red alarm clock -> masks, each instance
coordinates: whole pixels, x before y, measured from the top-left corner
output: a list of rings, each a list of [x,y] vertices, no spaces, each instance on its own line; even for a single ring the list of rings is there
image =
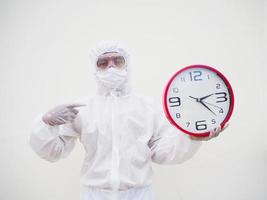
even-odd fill
[[[234,106],[234,94],[231,85],[225,76],[215,68],[204,65],[191,65],[180,70],[173,75],[167,84],[165,89],[163,102],[165,114],[170,122],[176,127],[185,133],[195,136],[204,137],[209,136],[210,130],[219,127],[223,128],[226,123],[230,118],[232,114]]]

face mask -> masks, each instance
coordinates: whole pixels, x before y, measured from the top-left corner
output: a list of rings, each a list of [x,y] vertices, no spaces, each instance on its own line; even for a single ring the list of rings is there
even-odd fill
[[[111,89],[116,89],[120,87],[124,82],[125,80],[126,82],[127,73],[126,69],[120,70],[122,69],[116,69],[115,67],[111,67],[106,70],[101,71],[97,71],[95,75],[97,80],[103,84],[105,86]]]

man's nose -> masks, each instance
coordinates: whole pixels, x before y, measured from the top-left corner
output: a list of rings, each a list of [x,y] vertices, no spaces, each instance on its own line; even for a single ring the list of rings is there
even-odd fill
[[[115,64],[113,60],[109,60],[108,63],[108,68],[113,67],[115,67]]]

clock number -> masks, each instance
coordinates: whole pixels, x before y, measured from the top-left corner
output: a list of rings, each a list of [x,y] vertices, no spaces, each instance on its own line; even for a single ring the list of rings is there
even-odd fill
[[[219,113],[224,113],[223,109],[221,108],[219,111]]]
[[[191,122],[186,122],[186,126],[189,127],[190,123]]]
[[[173,93],[178,93],[179,92],[178,88],[173,88]]]
[[[218,92],[220,93],[216,93],[214,94],[218,95],[217,97],[218,101],[217,99],[216,103],[224,102],[228,100],[227,95],[227,93],[223,92]]]
[[[190,76],[190,80],[193,81],[198,81],[203,80],[199,77],[203,74],[202,73],[201,71],[193,71],[193,73],[191,72],[189,72]]]
[[[212,124],[216,124],[216,120],[214,119],[211,120]]]
[[[173,97],[169,98],[169,103],[174,105],[169,106],[171,107],[174,107],[182,105],[181,104],[181,102],[179,97]]]
[[[221,84],[216,84],[216,89],[220,89],[221,88]]]
[[[185,77],[181,77],[181,81],[184,82],[185,82]]]
[[[180,118],[181,116],[181,114],[180,113],[176,113],[176,118]]]
[[[207,129],[207,125],[204,123],[202,123],[207,121],[205,120],[199,120],[201,121],[197,121],[195,122],[196,130],[206,130]]]

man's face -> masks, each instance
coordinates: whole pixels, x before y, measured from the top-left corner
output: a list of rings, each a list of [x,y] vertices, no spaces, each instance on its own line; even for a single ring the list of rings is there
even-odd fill
[[[123,56],[117,52],[108,52],[99,56],[98,60],[97,61],[97,65],[98,69],[103,70],[105,70],[111,67],[114,67],[118,69],[124,69],[125,67],[125,60]]]

